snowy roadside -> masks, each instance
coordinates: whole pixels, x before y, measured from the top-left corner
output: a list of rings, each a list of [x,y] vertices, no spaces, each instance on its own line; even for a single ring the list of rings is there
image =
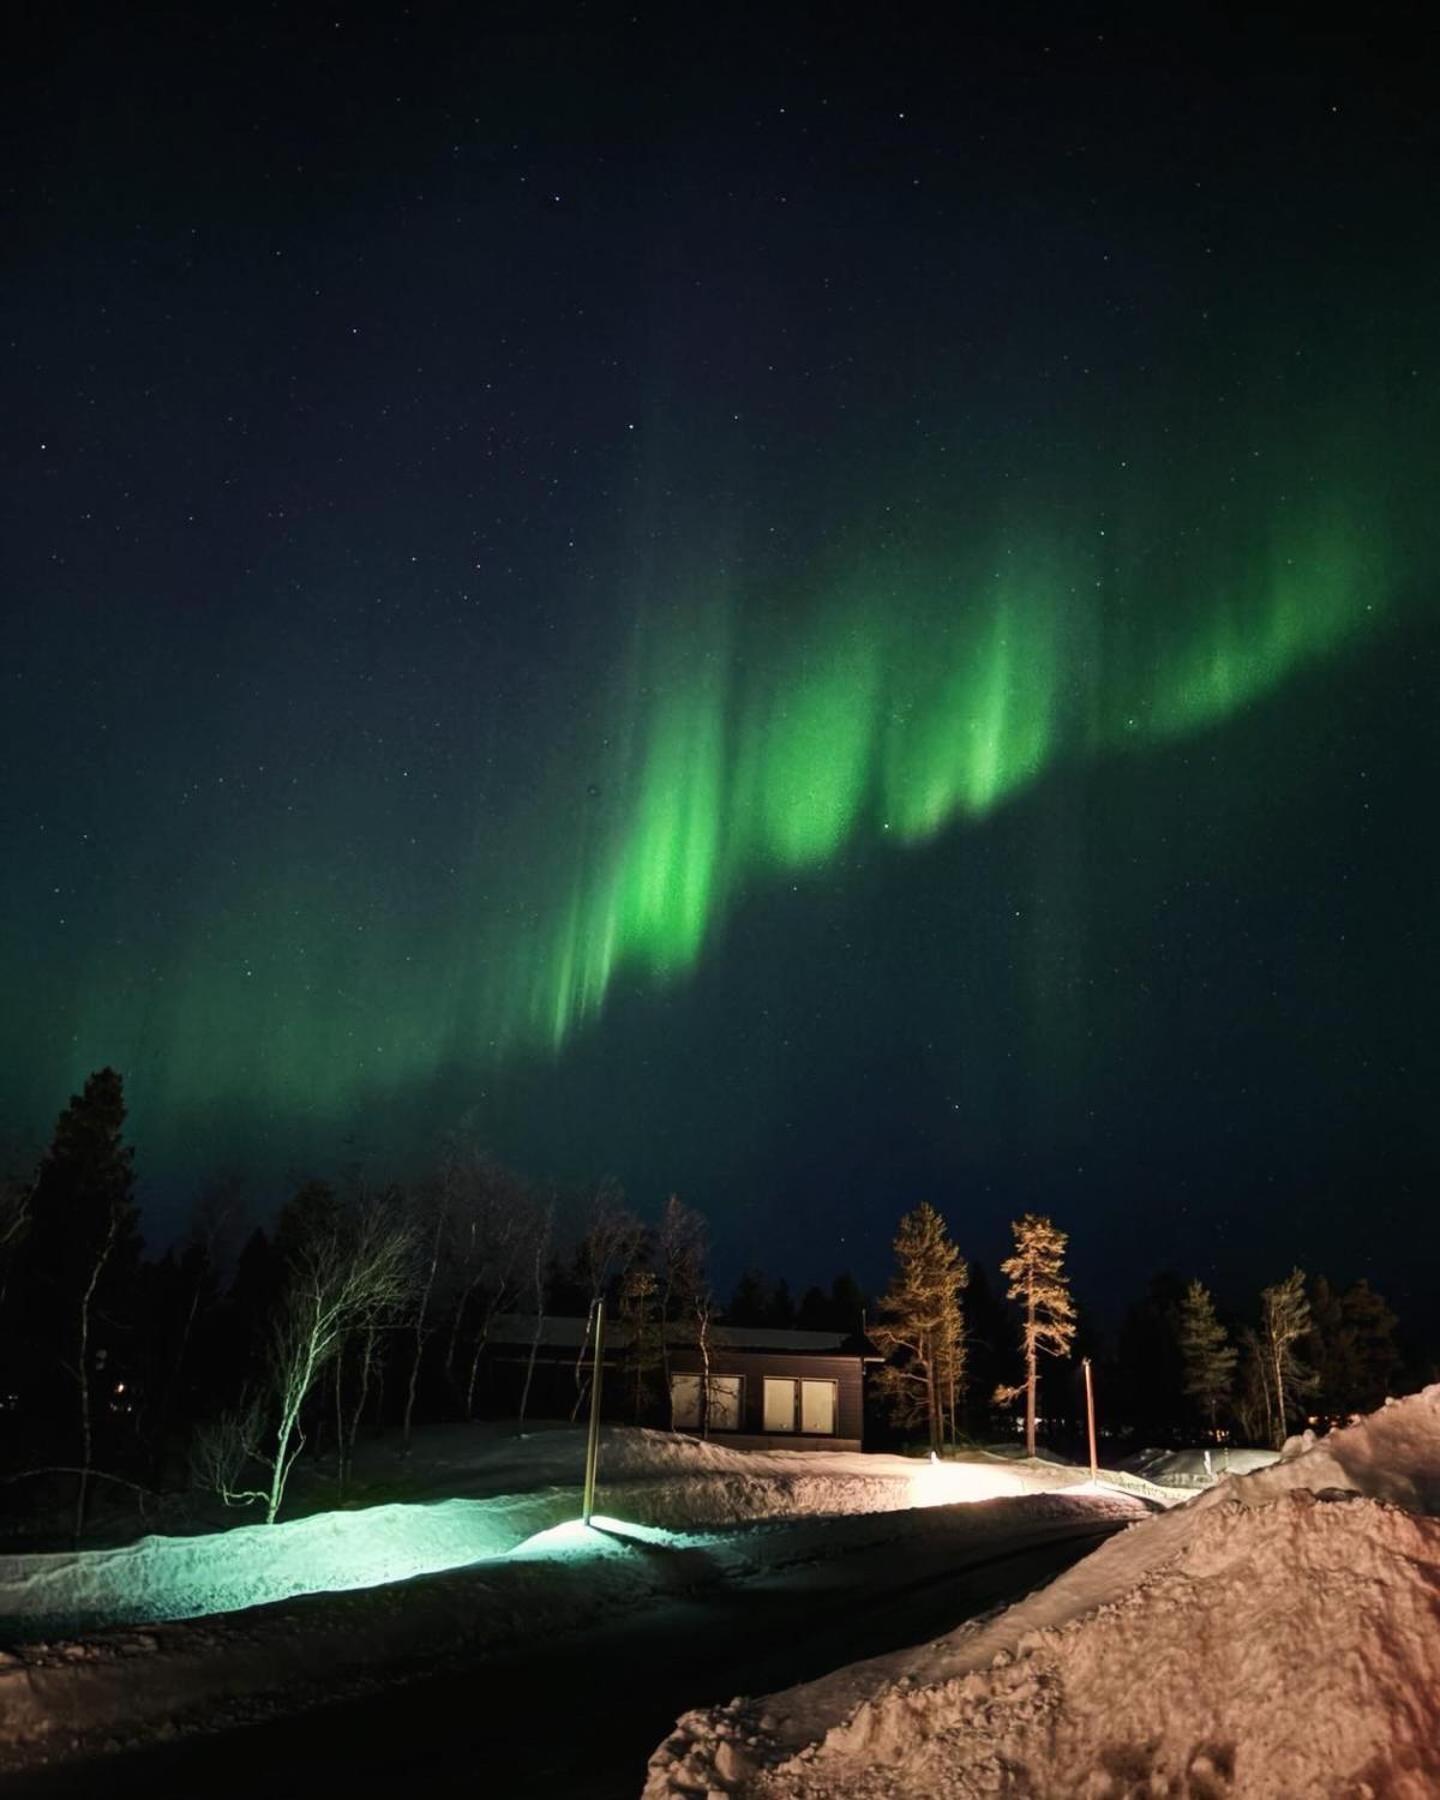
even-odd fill
[[[452,1570],[510,1553],[525,1540],[578,1514],[584,1433],[559,1429],[522,1440],[478,1431],[467,1445],[463,1432],[440,1433],[404,1471],[421,1491],[448,1491],[454,1497],[324,1512],[270,1526],[243,1524],[220,1534],[149,1537],[111,1550],[0,1556],[0,1645],[49,1636],[202,1617],[320,1593],[364,1588]],[[658,1432],[618,1430],[607,1435],[602,1462],[602,1504],[636,1523],[683,1530],[773,1519],[856,1515],[1061,1490],[1084,1483],[1081,1470],[993,1458],[938,1464],[886,1455],[747,1452]]]
[[[166,1540],[86,1557],[10,1560],[53,1567],[0,1573],[0,1593],[29,1604],[31,1621],[114,1605],[147,1565],[131,1615],[166,1604],[208,1614],[54,1639],[28,1629],[11,1655],[0,1654],[0,1768],[306,1706],[319,1699],[422,1673],[458,1656],[479,1656],[574,1631],[662,1597],[856,1556],[906,1558],[921,1546],[963,1559],[1073,1533],[1079,1525],[1139,1517],[1139,1503],[1119,1495],[1054,1493],[1051,1470],[930,1466],[900,1459],[752,1453],[635,1434],[613,1448],[603,1504],[627,1517],[587,1532],[573,1522],[578,1495],[571,1487],[418,1506],[390,1506],[195,1539]],[[312,1592],[239,1611],[218,1611],[214,1603],[303,1577],[308,1554]],[[417,1576],[402,1565],[422,1552],[464,1564]],[[953,1503],[998,1488],[1005,1498]],[[488,1530],[493,1548],[475,1550]],[[569,1453],[552,1444],[545,1458]]]
[[[1440,1387],[1429,1388],[1254,1474],[1234,1477],[1187,1504],[1126,1531],[1021,1604],[913,1650],[861,1663],[786,1692],[687,1715],[652,1759],[646,1800],[735,1793],[753,1800],[964,1800],[980,1794],[1109,1796],[1141,1791],[1225,1795],[1434,1794],[1440,1787],[1440,1519]]]

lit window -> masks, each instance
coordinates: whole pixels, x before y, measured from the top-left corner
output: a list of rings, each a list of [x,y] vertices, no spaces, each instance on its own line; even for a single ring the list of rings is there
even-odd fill
[[[711,1375],[708,1385],[709,1429],[720,1431],[736,1431],[741,1426],[741,1393],[742,1377],[735,1375]],[[702,1429],[701,1402],[702,1376],[695,1374],[671,1374],[672,1421],[676,1429]]]
[[[766,1432],[793,1432],[795,1428],[795,1384],[794,1380],[766,1377],[764,1383],[764,1428]]]
[[[767,1433],[801,1433],[805,1435],[835,1435],[837,1430],[837,1386],[834,1381],[767,1377],[764,1384],[764,1428]]]

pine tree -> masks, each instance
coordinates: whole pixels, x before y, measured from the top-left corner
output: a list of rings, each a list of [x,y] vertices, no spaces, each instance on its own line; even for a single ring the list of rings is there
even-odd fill
[[[1180,1306],[1179,1341],[1184,1367],[1184,1389],[1213,1430],[1231,1396],[1238,1353],[1216,1315],[1212,1296],[1199,1280],[1190,1280]]]
[[[725,1312],[726,1322],[737,1326],[752,1327],[766,1324],[772,1298],[771,1286],[760,1271],[752,1265],[747,1265],[741,1275]]]
[[[1187,1284],[1182,1276],[1167,1270],[1152,1275],[1142,1298],[1127,1308],[1118,1336],[1118,1360],[1112,1400],[1149,1442],[1171,1429],[1178,1396],[1185,1384],[1185,1366],[1180,1343],[1180,1320]]]
[[[1332,1416],[1367,1412],[1381,1405],[1399,1369],[1400,1359],[1394,1339],[1398,1321],[1382,1297],[1363,1279],[1341,1294],[1323,1277],[1316,1277],[1310,1285],[1311,1327],[1307,1348],[1313,1359],[1317,1376],[1317,1405]]]
[[[898,1267],[879,1305],[880,1318],[871,1334],[877,1347],[888,1359],[880,1374],[880,1391],[889,1399],[895,1419],[902,1424],[926,1422],[932,1451],[940,1451],[947,1430],[954,1439],[956,1407],[964,1372],[964,1337],[960,1298],[968,1273],[965,1261],[948,1236],[943,1218],[929,1205],[924,1203],[902,1218],[894,1246]]]
[[[1399,1321],[1382,1296],[1362,1278],[1344,1293],[1340,1302],[1348,1356],[1348,1369],[1352,1383],[1347,1399],[1347,1411],[1368,1412],[1382,1405],[1400,1372],[1402,1359],[1394,1339]]]
[[[1047,1217],[1028,1213],[1012,1225],[1016,1253],[1001,1264],[1002,1272],[1010,1278],[1008,1297],[1024,1305],[1021,1341],[1026,1373],[1022,1384],[996,1390],[996,1404],[1009,1404],[1023,1391],[1026,1397],[1026,1452],[1034,1457],[1039,1354],[1065,1355],[1075,1334],[1075,1312],[1062,1262],[1068,1237]]]
[[[862,1332],[866,1311],[866,1296],[850,1273],[843,1271],[834,1277],[830,1290],[831,1327],[849,1334]]]

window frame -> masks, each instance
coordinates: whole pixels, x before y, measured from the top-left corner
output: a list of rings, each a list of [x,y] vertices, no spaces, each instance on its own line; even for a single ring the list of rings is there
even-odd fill
[[[682,1431],[698,1431],[702,1429],[703,1418],[700,1402],[706,1377],[702,1371],[672,1370],[670,1377],[670,1399],[673,1428]],[[732,1434],[743,1431],[745,1414],[745,1377],[743,1373],[717,1372],[708,1376],[713,1398],[717,1385],[722,1382],[735,1384],[735,1402],[734,1423],[720,1425],[712,1416],[708,1423],[708,1431]],[[683,1422],[676,1401],[676,1385],[681,1382],[694,1384],[695,1408],[692,1422]]]
[[[840,1434],[840,1383],[836,1377],[793,1374],[779,1375],[765,1374],[762,1378],[762,1426],[765,1434],[801,1438],[838,1438]],[[807,1430],[805,1426],[804,1389],[807,1384],[828,1387],[831,1392],[831,1425],[828,1431]],[[771,1384],[777,1386],[788,1385],[791,1391],[790,1423],[786,1425],[772,1424],[768,1401]]]

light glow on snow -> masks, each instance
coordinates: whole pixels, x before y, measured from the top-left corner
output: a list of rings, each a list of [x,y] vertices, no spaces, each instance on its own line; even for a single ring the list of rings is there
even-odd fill
[[[532,1535],[510,1552],[513,1557],[609,1555],[621,1553],[628,1548],[677,1548],[683,1541],[679,1534],[656,1527],[640,1525],[595,1513],[588,1524],[582,1519],[571,1519]]]
[[[49,1630],[199,1617],[311,1594],[375,1587],[458,1568],[511,1552],[518,1538],[514,1497],[453,1499],[431,1504],[390,1504],[193,1537],[150,1537],[120,1549],[0,1558],[0,1614],[8,1623]],[[525,1511],[526,1524],[535,1520],[534,1503]]]
[[[1016,1471],[1002,1466],[937,1460],[933,1458],[919,1465],[910,1479],[910,1503],[917,1508],[983,1501],[1014,1496],[1033,1491],[1033,1484],[1025,1482]]]

